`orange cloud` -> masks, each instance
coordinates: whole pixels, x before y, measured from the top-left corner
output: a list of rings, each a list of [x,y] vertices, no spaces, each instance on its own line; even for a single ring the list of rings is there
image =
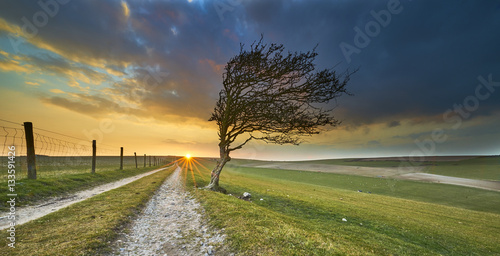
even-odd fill
[[[215,61],[214,61],[210,59],[202,59],[198,61],[200,62],[199,63],[203,65],[209,65],[215,73],[220,73],[221,70],[223,70],[224,66],[223,64],[216,64]]]
[[[223,34],[226,37],[234,41],[234,42],[238,42],[238,36],[229,29],[224,29]]]
[[[50,92],[58,94],[62,94],[65,93],[65,92],[59,89],[50,89]]]
[[[5,20],[1,18],[0,19],[0,31],[4,31],[9,33],[18,34],[16,35],[22,34],[22,31],[20,27],[16,25],[13,25],[9,23]]]
[[[35,68],[31,65],[27,64],[21,65],[19,61],[24,59],[16,55],[10,54],[4,51],[0,50],[0,57],[3,56],[3,58],[0,58],[0,70],[8,72],[10,71],[26,73],[32,73],[34,69]]]
[[[13,60],[9,60],[5,61],[6,60],[0,60],[0,70],[9,72],[10,71],[26,73],[32,73],[34,69],[35,68],[31,65],[20,65],[19,62]]]
[[[31,82],[27,81],[26,83],[25,81],[25,84],[33,86],[39,86],[40,84],[36,82]]]
[[[121,3],[122,9],[123,7],[124,16],[128,18],[130,15],[130,10],[127,3],[124,1],[122,1]]]
[[[109,61],[99,58],[91,57],[90,55],[82,54],[77,51],[72,52],[66,51],[55,46],[42,39],[42,36],[35,36],[24,33],[22,29],[18,25],[12,24],[1,18],[0,19],[0,31],[4,31],[13,34],[8,36],[21,37],[38,48],[52,52],[63,57],[64,58],[76,63],[80,63],[88,65],[92,67],[107,69],[107,66],[111,63],[108,63]],[[119,62],[110,64],[119,64],[119,66],[125,65],[128,63],[122,63],[118,61]],[[8,56],[9,54],[2,51],[1,55]],[[13,56],[12,58],[16,59],[20,59],[20,56]],[[128,9],[127,3],[121,3],[127,6],[127,11]]]
[[[9,57],[9,53],[8,53],[4,51],[0,50],[0,54],[6,57]]]

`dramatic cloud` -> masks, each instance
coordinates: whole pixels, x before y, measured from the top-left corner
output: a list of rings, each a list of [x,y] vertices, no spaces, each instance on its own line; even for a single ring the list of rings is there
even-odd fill
[[[490,120],[500,111],[500,51],[499,46],[500,4],[493,1],[462,1],[452,4],[448,2],[395,0],[379,1],[285,1],[156,1],[132,1],[120,0],[98,1],[35,1],[21,0],[0,2],[0,75],[10,82],[1,85],[12,89],[18,79],[24,86],[15,90],[38,90],[36,97],[44,103],[92,117],[130,117],[134,120],[151,119],[163,122],[196,124],[201,127],[210,126],[207,120],[220,90],[225,63],[240,50],[240,42],[247,47],[263,34],[266,42],[283,43],[289,51],[308,51],[317,46],[317,68],[334,68],[340,72],[359,69],[352,77],[348,88],[355,96],[341,98],[336,103],[336,116],[343,121],[342,126],[311,142],[320,145],[342,143],[346,140],[333,134],[339,134],[354,141],[350,147],[367,148],[388,148],[405,144],[409,148],[414,147],[414,140],[428,136],[435,128],[452,129],[459,121],[471,123],[469,130],[499,136]],[[463,136],[463,140],[452,138],[464,144],[472,138],[454,129],[449,136]],[[195,140],[171,138],[164,141],[191,143]]]

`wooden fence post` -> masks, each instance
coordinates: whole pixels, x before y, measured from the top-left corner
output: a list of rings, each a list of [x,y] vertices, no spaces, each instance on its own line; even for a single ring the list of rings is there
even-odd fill
[[[92,171],[93,175],[95,173],[96,163],[96,140],[93,140],[92,143]]]
[[[144,167],[146,167],[146,154],[144,154]]]
[[[123,147],[121,147],[120,150],[120,170],[123,170]]]
[[[149,155],[149,167],[151,167],[151,155]]]
[[[153,160],[154,160],[153,163],[154,161],[154,166],[156,166],[157,162],[156,161],[156,157],[154,155]]]
[[[136,168],[138,168],[137,157],[137,155],[135,151],[134,154]]]
[[[28,179],[35,179],[37,178],[36,165],[36,157],[35,153],[34,144],[33,127],[31,122],[24,122],[24,126],[25,134],[27,149],[27,159],[28,175]]]

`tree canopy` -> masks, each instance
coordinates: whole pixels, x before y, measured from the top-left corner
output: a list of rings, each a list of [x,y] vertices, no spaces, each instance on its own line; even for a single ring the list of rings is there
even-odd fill
[[[352,73],[346,71],[339,74],[332,68],[315,71],[316,46],[313,50],[304,53],[300,52],[286,52],[283,44],[264,44],[262,39],[252,44],[249,50],[244,50],[244,45],[240,45],[240,53],[229,60],[226,66],[223,76],[223,88],[220,92],[215,108],[209,121],[215,121],[218,126],[219,143],[221,158],[218,165],[212,173],[212,179],[215,174],[218,182],[218,176],[225,163],[230,160],[229,153],[242,147],[251,140],[260,140],[270,143],[299,145],[302,141],[301,137],[320,133],[320,127],[328,125],[335,126],[341,122],[333,117],[333,107],[329,102],[344,94],[350,94],[346,87]],[[243,140],[235,144],[237,138],[246,134]],[[216,172],[220,164],[220,170]]]

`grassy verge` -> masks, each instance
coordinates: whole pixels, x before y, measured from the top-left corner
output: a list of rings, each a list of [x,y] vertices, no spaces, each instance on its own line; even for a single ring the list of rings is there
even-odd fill
[[[228,195],[195,189],[197,196],[201,201],[213,225],[226,230],[228,244],[241,255],[495,255],[500,253],[498,238],[500,231],[500,214],[474,211],[465,209],[374,194],[360,193],[343,189],[255,175],[246,175],[227,168],[221,178],[221,184],[232,194],[241,195],[244,191],[252,194],[253,202],[247,202]],[[198,186],[203,186],[209,178],[195,175]],[[194,183],[188,179],[188,187]]]
[[[88,173],[70,174],[66,174],[58,176],[46,177],[42,177],[35,180],[25,179],[16,180],[15,193],[17,193],[16,206],[20,206],[32,204],[38,201],[46,199],[47,197],[60,196],[64,195],[68,193],[77,191],[114,181],[124,178],[137,175],[149,171],[159,168],[158,166],[154,167],[147,167],[138,169],[134,168],[127,168],[123,170],[112,169],[99,171],[94,174]],[[0,206],[0,211],[7,211],[7,205],[6,203],[10,198],[6,195],[10,193],[6,182],[0,188],[0,200],[2,203]]]
[[[0,240],[0,255],[99,255],[109,250],[107,242],[113,240],[118,229],[128,222],[131,218],[151,197],[164,180],[174,169],[173,167],[143,178],[119,188],[101,194],[84,201],[70,206],[31,222],[16,227],[16,248],[12,249],[7,246],[8,241],[4,238]]]

